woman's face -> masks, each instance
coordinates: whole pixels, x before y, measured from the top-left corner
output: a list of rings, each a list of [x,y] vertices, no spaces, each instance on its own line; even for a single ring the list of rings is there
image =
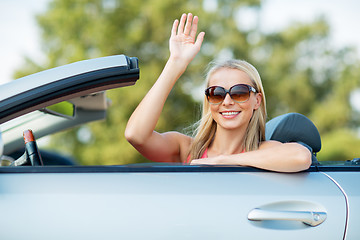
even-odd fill
[[[211,112],[213,118],[217,124],[218,130],[221,128],[228,130],[233,130],[242,128],[246,129],[252,116],[254,110],[259,108],[261,103],[262,98],[261,93],[255,93],[251,92],[249,99],[245,102],[241,103],[236,102],[231,98],[229,94],[226,94],[224,101],[217,105],[209,104]],[[220,86],[228,90],[233,86],[237,84],[246,84],[255,87],[248,75],[244,72],[236,69],[222,68],[214,72],[210,77],[209,82],[209,86]]]

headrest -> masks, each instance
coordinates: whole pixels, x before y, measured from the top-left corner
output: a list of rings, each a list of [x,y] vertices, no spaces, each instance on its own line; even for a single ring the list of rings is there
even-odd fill
[[[314,163],[314,158],[317,152],[319,152],[321,148],[321,140],[320,135],[316,127],[309,118],[303,115],[298,113],[286,113],[288,114],[281,115],[270,120],[266,124],[265,136],[266,140],[275,140],[279,141],[283,143],[290,142],[297,142],[303,145],[309,149],[313,154],[313,161]]]

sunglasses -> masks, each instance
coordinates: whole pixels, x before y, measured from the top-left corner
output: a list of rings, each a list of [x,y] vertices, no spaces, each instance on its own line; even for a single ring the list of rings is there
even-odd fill
[[[241,103],[246,102],[250,97],[250,93],[252,92],[257,93],[257,90],[253,87],[249,85],[245,84],[238,84],[233,86],[228,90],[222,87],[218,86],[212,86],[208,88],[205,90],[205,94],[207,98],[209,103],[215,105],[219,104],[223,102],[226,96],[226,94],[229,94],[232,99],[236,102]]]

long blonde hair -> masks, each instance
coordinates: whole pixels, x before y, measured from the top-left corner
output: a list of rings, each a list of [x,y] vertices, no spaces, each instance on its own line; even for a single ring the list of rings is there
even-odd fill
[[[258,149],[260,143],[265,140],[265,126],[267,114],[266,113],[266,108],[265,95],[260,76],[256,68],[246,61],[242,60],[231,59],[221,62],[212,62],[206,76],[206,84],[209,88],[209,80],[212,74],[222,68],[235,69],[245,72],[250,78],[254,88],[262,95],[262,99],[260,107],[254,111],[247,128],[244,143],[245,147],[245,151],[250,151]],[[200,158],[211,143],[215,136],[217,125],[212,117],[209,104],[205,95],[204,98],[202,113],[202,117],[197,124],[198,125],[196,129],[193,142],[190,149],[190,156],[191,160]]]

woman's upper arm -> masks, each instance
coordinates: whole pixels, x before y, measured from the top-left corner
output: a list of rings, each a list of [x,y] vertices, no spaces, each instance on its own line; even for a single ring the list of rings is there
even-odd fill
[[[264,149],[271,148],[273,147],[282,145],[282,143],[278,141],[272,140],[269,140],[261,142],[260,147],[259,145],[259,149]]]
[[[291,148],[295,148],[300,149],[300,150],[310,154],[311,155],[310,151],[307,148],[300,144],[295,142],[282,143],[278,141],[272,140],[267,140],[269,141],[264,141],[260,144],[259,149],[264,149],[271,148],[279,146],[283,146]]]
[[[159,133],[153,130],[151,137],[145,142],[140,145],[133,145],[140,153],[148,159],[152,161],[161,162],[183,162],[184,158],[188,151],[189,147],[191,143],[191,137],[185,135],[178,132],[173,132]]]

